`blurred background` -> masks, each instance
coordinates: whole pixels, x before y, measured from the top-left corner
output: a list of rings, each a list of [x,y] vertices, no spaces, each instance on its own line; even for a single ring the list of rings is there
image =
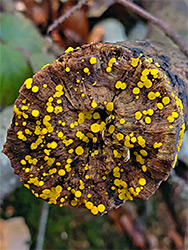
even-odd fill
[[[1,183],[0,188],[1,219],[0,224],[0,250],[31,249],[47,249],[188,249],[188,232],[187,227],[188,215],[187,211],[188,197],[188,135],[187,131],[176,167],[173,171],[168,181],[164,182],[154,196],[147,201],[136,200],[127,202],[119,208],[101,217],[92,216],[86,209],[66,208],[61,208],[49,205],[37,198],[19,182],[19,178],[14,174],[7,157],[0,152]],[[67,13],[78,4],[78,0],[1,0],[0,5],[0,103],[0,151],[6,139],[6,132],[11,122],[13,110],[13,104],[19,93],[19,89],[25,79],[31,76],[47,63],[51,63],[57,58],[70,46],[75,48],[89,42],[112,42],[139,39],[148,39],[160,41],[172,45],[170,39],[166,37],[162,31],[115,0],[94,0],[86,1],[82,8],[77,10],[61,24],[48,34],[49,27],[61,16]],[[187,44],[188,42],[188,6],[186,0],[136,0],[130,0],[164,21],[172,30],[177,32]]]

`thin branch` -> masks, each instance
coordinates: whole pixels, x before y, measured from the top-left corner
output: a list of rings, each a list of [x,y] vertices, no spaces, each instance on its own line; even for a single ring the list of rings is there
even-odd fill
[[[57,26],[66,20],[66,19],[76,11],[83,7],[89,0],[81,0],[68,11],[57,19],[50,25],[47,31],[47,35],[48,34],[56,28],[59,27]]]
[[[188,56],[188,48],[184,42],[179,35],[172,30],[161,20],[151,14],[142,8],[135,4],[126,0],[117,0],[115,1],[123,5],[144,18],[157,26],[161,29],[162,29],[165,34],[176,44],[177,44],[181,51],[187,56]]]
[[[43,248],[44,241],[46,228],[48,218],[49,208],[49,204],[45,201],[44,201],[41,214],[39,229],[38,235],[37,242],[36,250],[42,250]]]

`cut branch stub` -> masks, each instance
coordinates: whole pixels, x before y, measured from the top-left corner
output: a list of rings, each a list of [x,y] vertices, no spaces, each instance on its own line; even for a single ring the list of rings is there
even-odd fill
[[[133,200],[133,198],[148,199],[157,189],[162,181],[167,179],[170,171],[175,165],[185,129],[184,114],[187,103],[186,84],[186,59],[177,54],[172,54],[178,58],[173,62],[172,56],[167,57],[157,46],[148,42],[127,42],[114,44],[106,43],[90,44],[74,50],[69,49],[53,63],[48,65],[38,72],[31,78],[27,79],[20,90],[20,95],[15,103],[13,121],[8,131],[7,141],[3,151],[10,159],[13,167],[27,188],[31,189],[34,195],[47,201],[51,204],[61,206],[86,207],[95,215],[100,215],[121,204],[126,200]]]

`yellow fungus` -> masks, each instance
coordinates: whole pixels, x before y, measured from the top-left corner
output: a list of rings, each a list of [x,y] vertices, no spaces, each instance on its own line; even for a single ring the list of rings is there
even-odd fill
[[[105,208],[106,207],[102,204],[99,204],[98,207],[97,207],[99,212],[104,212]]]
[[[33,92],[35,93],[39,91],[39,90],[38,86],[33,86],[32,89]]]
[[[100,114],[97,112],[96,111],[93,115],[93,118],[96,119],[100,119]]]
[[[151,88],[152,87],[152,83],[151,80],[147,79],[144,83],[146,88]]]
[[[26,165],[26,161],[23,159],[19,162],[23,165]]]
[[[144,84],[143,86],[143,82],[139,81],[137,84],[137,85],[139,88],[143,88]]]
[[[52,142],[51,143],[51,148],[54,149],[57,147],[57,143],[54,141]]]
[[[125,123],[125,119],[121,118],[123,119],[120,119],[119,123],[120,121],[120,124],[124,124]]]
[[[119,132],[116,136],[117,140],[119,141],[123,139],[124,137],[124,135],[120,133]]]
[[[77,205],[77,201],[75,200],[71,200],[71,204],[72,206],[76,206]]]
[[[65,170],[61,169],[58,171],[58,173],[60,176],[64,176],[66,174]]]
[[[149,69],[145,69],[142,71],[142,75],[148,75],[149,73]]]
[[[95,57],[91,57],[90,60],[90,64],[94,64],[98,62],[97,61]]]
[[[53,106],[48,106],[46,110],[48,111],[46,112],[52,113],[54,109]]]
[[[115,86],[117,89],[121,88],[122,81],[121,83],[121,81],[117,81],[115,85]]]
[[[27,78],[29,79],[26,79],[24,83],[25,83],[27,89],[30,89],[32,85],[33,81],[33,79],[31,78]]]
[[[142,186],[146,185],[146,179],[144,178],[140,178],[139,180],[139,184]]]
[[[98,210],[96,206],[93,206],[91,210],[91,213],[95,215],[98,213]]]
[[[71,47],[67,47],[69,48],[65,50],[65,53],[68,53],[74,50],[75,49]]]
[[[56,90],[58,91],[62,91],[63,90],[63,86],[60,84],[56,86]],[[52,103],[53,99],[52,97],[48,99],[50,100],[48,101],[51,101]]]
[[[152,75],[157,75],[158,74],[158,70],[156,69],[151,69],[150,72]]]
[[[42,186],[44,185],[44,181],[39,181],[39,184],[37,185]]]
[[[147,76],[143,75],[140,77],[140,80],[144,82],[147,80]]]
[[[93,203],[89,201],[90,202],[86,202],[85,206],[87,207],[85,208],[92,209],[93,207]]]
[[[79,146],[75,149],[75,153],[78,155],[82,155],[84,153],[84,149],[80,146]]]
[[[144,165],[142,165],[142,169],[144,173],[145,172],[147,171],[147,167]]]
[[[106,70],[107,73],[111,72],[111,67],[107,67]]]
[[[135,143],[137,141],[136,137],[132,137],[131,140],[131,142]]]
[[[157,103],[157,108],[161,110],[164,108],[163,104],[161,103]]]
[[[50,65],[51,64],[47,64],[45,65],[40,69],[43,69]]]
[[[151,122],[151,118],[150,117],[146,117],[145,119],[145,123],[150,124]]]
[[[32,110],[32,116],[36,117],[39,116],[39,111],[37,110]]]
[[[100,125],[97,123],[95,123],[91,125],[90,128],[92,132],[96,133],[100,131]]]
[[[142,117],[142,113],[139,111],[138,110],[135,114],[135,118],[136,120],[140,120]]]
[[[87,67],[83,69],[84,73],[89,73],[89,69]]]
[[[114,107],[113,102],[108,102],[106,106],[106,109],[111,112],[112,110],[113,112]]]
[[[97,104],[94,99],[91,104],[92,109],[93,108],[96,108],[97,106]]]
[[[135,94],[135,95],[140,93],[140,89],[137,87],[136,86],[133,90],[133,94]]]
[[[147,156],[149,154],[144,150],[140,150],[140,152],[143,156]]]
[[[174,118],[178,118],[179,114],[176,112],[172,112],[172,117]]]
[[[167,119],[170,123],[173,123],[175,120],[175,118],[171,116],[168,116]]]
[[[137,67],[139,62],[139,58],[131,58],[132,61],[131,64],[133,67]]]
[[[170,103],[170,98],[168,97],[164,97],[162,100],[163,104],[166,105]]]
[[[162,146],[162,143],[160,141],[159,143],[155,142],[153,146],[154,148],[158,148]]]
[[[65,71],[68,72],[70,72],[70,68],[68,67],[66,67]]]
[[[154,92],[150,92],[148,94],[148,98],[151,100],[153,100],[157,97],[156,96]]]
[[[115,126],[114,125],[110,125],[109,129],[108,130],[111,135],[115,130]]]
[[[81,192],[80,191],[76,191],[74,195],[78,198],[81,197]]]

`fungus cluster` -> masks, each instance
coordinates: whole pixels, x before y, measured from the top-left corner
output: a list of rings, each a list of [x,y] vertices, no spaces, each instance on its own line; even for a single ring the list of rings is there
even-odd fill
[[[168,177],[171,168],[175,166],[184,133],[185,127],[182,101],[172,87],[171,80],[158,61],[140,51],[136,51],[121,44],[105,44],[100,43],[86,45],[76,49],[70,48],[52,64],[45,66],[31,78],[26,80],[20,90],[20,94],[15,103],[13,120],[8,132],[7,140],[3,151],[10,159],[15,172],[36,197],[40,197],[51,204],[62,206],[84,207],[88,209],[95,215],[100,215],[121,204],[126,200],[133,200],[134,198],[147,199],[154,193],[162,181]]]

